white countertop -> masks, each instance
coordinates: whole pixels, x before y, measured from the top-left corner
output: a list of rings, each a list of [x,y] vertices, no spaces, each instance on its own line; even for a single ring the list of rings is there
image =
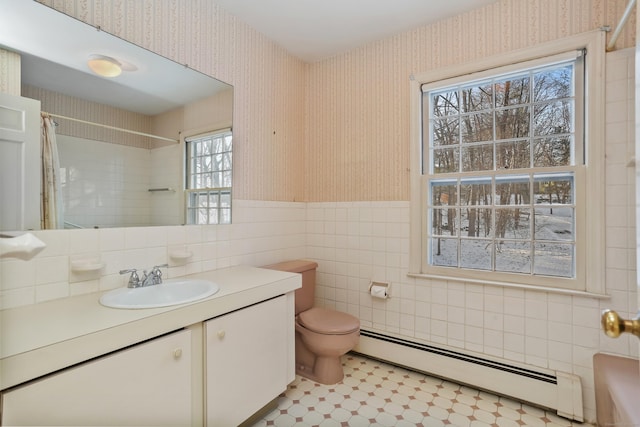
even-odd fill
[[[100,292],[28,306],[0,311],[0,391],[61,369],[128,346],[229,312],[294,290],[302,286],[299,274],[242,266],[228,268],[186,276],[183,278],[197,278],[211,280],[220,286],[219,291],[211,297],[188,304],[149,309],[115,309],[102,306],[99,302]]]

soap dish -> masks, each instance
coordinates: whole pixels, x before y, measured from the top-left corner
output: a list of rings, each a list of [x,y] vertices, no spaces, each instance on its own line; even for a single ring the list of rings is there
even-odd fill
[[[172,251],[169,255],[172,259],[177,260],[185,260],[190,258],[193,256],[193,252],[188,250],[175,250],[177,251]]]
[[[98,271],[104,268],[106,264],[97,260],[77,260],[71,262],[71,270],[75,272],[87,272]]]

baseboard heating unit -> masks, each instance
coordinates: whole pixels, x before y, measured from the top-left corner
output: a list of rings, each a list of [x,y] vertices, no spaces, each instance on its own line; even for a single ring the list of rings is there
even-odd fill
[[[412,341],[372,331],[361,330],[360,340],[354,351],[370,357],[483,390],[553,410],[560,416],[577,421],[583,422],[583,406],[580,376],[564,372],[522,367]]]

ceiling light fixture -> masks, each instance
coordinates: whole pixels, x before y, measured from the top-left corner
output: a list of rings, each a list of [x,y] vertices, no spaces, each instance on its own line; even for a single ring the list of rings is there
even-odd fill
[[[94,54],[89,56],[87,63],[90,69],[95,73],[101,76],[106,77],[115,77],[121,74],[122,70],[122,66],[120,62],[113,58],[107,56]]]

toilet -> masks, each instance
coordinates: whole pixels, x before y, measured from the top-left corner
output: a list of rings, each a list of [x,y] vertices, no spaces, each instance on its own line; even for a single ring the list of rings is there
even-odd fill
[[[360,333],[360,323],[358,319],[346,313],[313,306],[315,291],[315,275],[318,264],[312,261],[300,260],[295,260],[269,265],[263,268],[298,273],[302,274],[302,288],[295,291],[295,348],[296,374],[322,384],[334,384],[341,381],[344,376],[341,357],[354,348],[358,341]]]

